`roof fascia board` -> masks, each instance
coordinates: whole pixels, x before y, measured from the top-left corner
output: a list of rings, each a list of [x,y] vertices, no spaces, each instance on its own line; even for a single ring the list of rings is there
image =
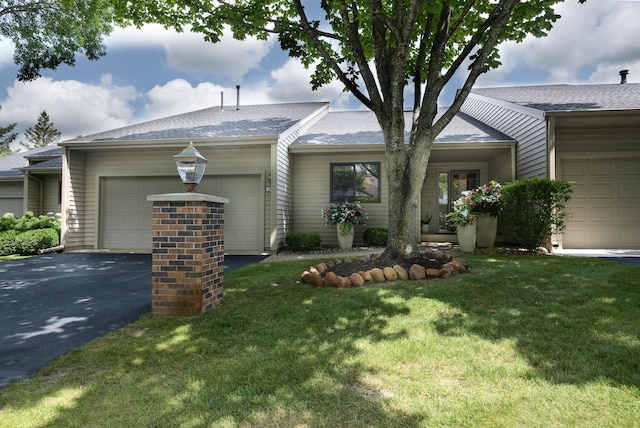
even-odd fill
[[[640,108],[636,109],[618,109],[600,110],[596,109],[580,110],[563,110],[553,111],[553,110],[545,112],[547,116],[562,117],[591,116],[609,116],[632,115],[636,115],[640,114]]]
[[[6,182],[8,181],[23,182],[24,180],[24,175],[14,175],[10,176],[0,176],[0,181]]]
[[[310,126],[318,121],[327,114],[329,110],[330,104],[327,102],[316,110],[306,117],[300,120],[282,133],[280,135],[279,140],[286,140],[289,136],[293,136],[298,131],[300,135],[304,133]]]
[[[345,144],[343,145],[335,144],[294,145],[289,146],[289,151],[296,154],[305,153],[317,153],[354,152],[383,152],[385,148],[384,144]],[[503,141],[486,142],[482,141],[472,142],[436,142],[431,146],[431,150],[458,150],[481,149],[506,148],[517,145],[515,140]]]
[[[181,147],[190,143],[201,146],[243,146],[272,144],[276,143],[278,139],[278,135],[266,135],[262,136],[254,136],[226,137],[221,139],[203,138],[180,139],[160,140],[119,140],[97,141],[68,141],[59,143],[62,147],[66,147],[70,149],[82,149],[87,150],[112,149],[116,148],[123,149],[132,149],[161,148],[168,148]]]
[[[488,103],[511,110],[517,112],[528,115],[537,119],[544,119],[545,113],[544,111],[524,106],[514,103],[496,98],[489,97],[478,94],[471,92],[468,96],[468,98],[472,98],[484,102]]]

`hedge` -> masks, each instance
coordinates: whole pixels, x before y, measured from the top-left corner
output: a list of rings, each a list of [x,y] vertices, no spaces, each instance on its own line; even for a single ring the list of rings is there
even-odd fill
[[[285,237],[285,245],[287,250],[302,252],[315,250],[320,248],[321,244],[321,238],[319,233],[313,232],[289,232]]]
[[[363,238],[364,242],[366,246],[375,247],[383,247],[387,246],[388,236],[388,229],[384,228],[369,228],[364,231]]]

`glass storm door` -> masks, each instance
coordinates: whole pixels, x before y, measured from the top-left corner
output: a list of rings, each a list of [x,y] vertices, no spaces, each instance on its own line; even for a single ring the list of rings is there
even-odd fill
[[[440,233],[450,231],[446,223],[446,216],[452,209],[453,202],[458,199],[463,191],[470,190],[479,186],[479,170],[452,170],[450,171],[441,171],[438,175],[438,224]]]

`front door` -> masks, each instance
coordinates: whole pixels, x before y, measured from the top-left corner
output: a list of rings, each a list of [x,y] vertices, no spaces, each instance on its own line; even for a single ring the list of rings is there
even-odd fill
[[[446,223],[446,215],[452,211],[453,202],[459,198],[463,191],[470,190],[479,186],[479,182],[480,174],[479,170],[452,170],[448,171],[440,171],[438,178],[438,224],[439,232],[445,232],[450,231]]]

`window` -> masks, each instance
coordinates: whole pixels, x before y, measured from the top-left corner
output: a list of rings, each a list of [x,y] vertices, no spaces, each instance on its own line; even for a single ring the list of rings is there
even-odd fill
[[[380,202],[380,175],[381,167],[380,162],[374,162],[372,163],[334,163],[330,165],[331,183],[331,202],[357,201],[364,202]]]

